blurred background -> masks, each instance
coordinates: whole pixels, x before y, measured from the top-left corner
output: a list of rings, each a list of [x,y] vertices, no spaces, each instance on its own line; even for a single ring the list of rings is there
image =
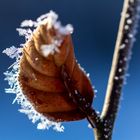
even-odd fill
[[[42,131],[36,129],[36,125],[33,125],[29,119],[25,115],[18,112],[19,107],[17,104],[11,105],[15,95],[9,94],[5,94],[4,89],[8,87],[8,85],[4,78],[3,72],[7,70],[7,69],[14,61],[5,55],[1,53],[4,49],[13,45],[18,47],[20,43],[23,43],[23,38],[19,37],[16,29],[20,24],[23,20],[28,19],[36,20],[37,17],[52,10],[59,14],[59,18],[63,24],[71,23],[74,27],[73,41],[74,43],[76,56],[79,62],[85,69],[90,75],[91,80],[97,91],[94,101],[93,105],[96,110],[101,111],[106,89],[113,53],[115,43],[116,39],[117,33],[123,1],[119,0],[116,1],[112,0],[105,1],[99,0],[37,0],[0,0],[0,140],[46,140],[63,140],[67,139],[68,140],[72,139],[74,140],[78,139],[83,140],[93,140],[93,130],[88,128],[88,122],[85,120],[75,122],[63,123],[65,127],[65,133],[58,133],[52,130],[53,129]],[[121,100],[121,104],[116,122],[113,136],[113,140],[140,140],[140,131],[139,127],[140,123],[140,53],[140,32],[137,36],[137,40],[134,46],[132,59],[130,63],[128,74],[131,74],[127,79],[127,84],[124,86],[123,93]]]

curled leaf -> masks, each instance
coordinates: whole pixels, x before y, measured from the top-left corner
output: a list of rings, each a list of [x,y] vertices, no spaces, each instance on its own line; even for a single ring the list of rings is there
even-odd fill
[[[67,92],[67,88],[66,88],[61,74],[62,70],[62,67],[65,67],[65,71],[66,71],[70,78],[71,84],[73,89],[77,90],[91,105],[93,97],[93,92],[91,84],[88,78],[85,73],[78,64],[75,58],[73,46],[71,38],[72,27],[68,24],[66,27],[62,27],[60,23],[57,21],[57,17],[48,16],[47,18],[44,18],[33,32],[23,48],[23,52],[22,56],[20,60],[20,68],[19,75],[18,79],[23,93],[26,97],[32,104],[36,111],[42,114],[51,120],[58,121],[70,121],[82,119],[87,116],[79,109],[77,105],[72,102],[69,98]]]

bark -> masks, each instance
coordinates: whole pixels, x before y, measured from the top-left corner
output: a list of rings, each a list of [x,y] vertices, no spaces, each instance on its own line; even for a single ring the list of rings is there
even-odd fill
[[[120,103],[120,99],[122,91],[123,86],[125,81],[125,76],[127,71],[129,60],[130,60],[131,50],[135,39],[136,29],[138,21],[139,5],[140,1],[138,0],[124,0],[124,4],[121,16],[120,24],[119,28],[118,33],[116,44],[113,58],[111,70],[109,78],[107,90],[102,112],[100,117],[102,121],[102,125],[98,128],[98,127],[94,130],[95,132],[95,139],[98,140],[111,140],[112,138],[113,129],[114,123],[116,119],[117,114]]]

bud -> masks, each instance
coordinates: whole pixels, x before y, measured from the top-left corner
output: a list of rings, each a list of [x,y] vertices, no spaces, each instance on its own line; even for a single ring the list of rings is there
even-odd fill
[[[81,68],[78,64],[75,58],[72,40],[71,41],[72,26],[70,25],[63,27],[60,22],[57,21],[57,16],[54,15],[54,13],[50,13],[47,18],[44,18],[33,32],[31,36],[25,44],[23,48],[23,53],[20,62],[19,76],[18,79],[23,93],[26,97],[31,103],[37,112],[42,114],[51,120],[56,121],[70,121],[79,120],[85,118],[85,114],[81,112],[77,105],[72,102],[69,98],[61,73],[62,69],[62,66],[64,66],[66,71],[69,76],[72,83],[74,89],[75,89],[92,105],[93,93],[92,86],[85,72]]]

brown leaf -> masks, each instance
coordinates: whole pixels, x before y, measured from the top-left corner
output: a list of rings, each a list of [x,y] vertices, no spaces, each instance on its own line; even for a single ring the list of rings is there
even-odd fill
[[[69,98],[64,83],[61,73],[62,66],[64,66],[67,73],[71,79],[72,84],[74,89],[80,92],[81,95],[86,98],[89,103],[92,104],[93,92],[92,87],[90,81],[86,75],[79,66],[76,61],[74,53],[73,45],[71,39],[71,34],[65,35],[61,34],[58,30],[53,27],[47,30],[47,23],[38,26],[36,30],[34,31],[32,36],[30,40],[25,44],[23,51],[23,55],[20,62],[20,67],[19,80],[23,93],[32,104],[37,111],[52,120],[57,121],[70,121],[82,119],[86,117],[84,113],[82,113],[76,104],[73,103]],[[41,47],[44,45],[54,44],[54,41],[60,41],[60,43],[57,42],[56,46],[58,50],[54,50],[54,52],[50,53],[46,56],[44,55]],[[47,46],[50,47],[52,46]]]

